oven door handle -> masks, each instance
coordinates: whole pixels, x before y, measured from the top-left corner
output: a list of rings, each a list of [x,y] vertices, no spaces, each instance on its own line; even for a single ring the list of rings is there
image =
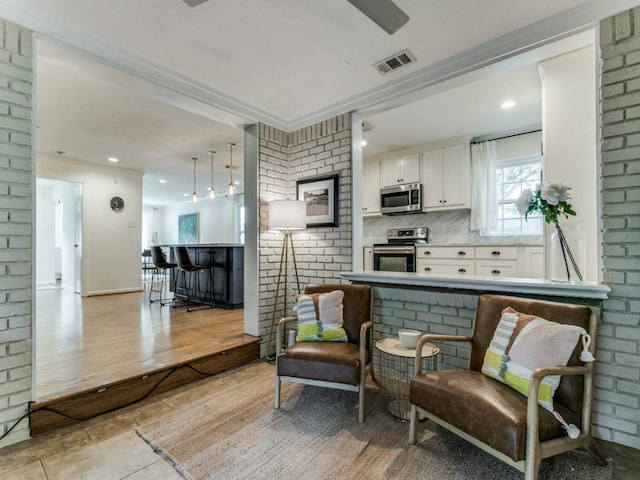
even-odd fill
[[[373,247],[373,254],[403,254],[407,253],[411,254],[415,252],[415,247],[411,246],[406,246],[402,247]]]

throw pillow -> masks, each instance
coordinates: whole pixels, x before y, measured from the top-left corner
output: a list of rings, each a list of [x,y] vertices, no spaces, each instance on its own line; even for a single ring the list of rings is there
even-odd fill
[[[527,396],[532,373],[539,367],[554,366],[566,366],[568,361],[580,338],[583,337],[583,351],[581,357],[582,361],[594,361],[587,348],[590,343],[589,334],[582,328],[577,326],[555,323],[539,317],[518,312],[509,306],[503,310],[501,318],[485,356],[482,368],[482,373],[510,386],[523,395]],[[555,414],[553,406],[553,397],[560,382],[561,375],[545,376],[539,385],[538,404]],[[572,437],[574,432],[559,418]]]
[[[296,338],[296,342],[324,341],[343,342],[348,341],[346,332],[343,327],[343,303],[344,293],[341,289],[321,294],[305,294],[296,296],[297,303],[296,307],[298,318],[298,333]]]

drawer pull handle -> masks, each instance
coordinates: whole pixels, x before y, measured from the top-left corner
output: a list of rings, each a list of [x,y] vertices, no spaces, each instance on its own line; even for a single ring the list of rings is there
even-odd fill
[[[499,256],[501,254],[500,251],[493,251],[492,250],[491,255],[495,256]]]
[[[466,254],[466,252],[464,251],[459,251],[458,254],[460,256],[465,256]]]
[[[429,272],[432,270],[430,267],[426,267],[425,266],[424,271]]]
[[[429,251],[425,251],[424,254],[427,255],[431,255],[431,252]]]
[[[466,273],[466,269],[462,268],[461,268],[457,271],[460,273]]]
[[[498,270],[492,270],[491,273],[494,274],[499,274],[502,273]]]

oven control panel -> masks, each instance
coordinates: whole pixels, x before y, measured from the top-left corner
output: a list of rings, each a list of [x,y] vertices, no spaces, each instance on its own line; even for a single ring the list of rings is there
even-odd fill
[[[428,229],[425,227],[411,227],[413,228],[395,229],[387,229],[387,240],[400,240],[413,241],[418,240],[426,243],[428,235]]]

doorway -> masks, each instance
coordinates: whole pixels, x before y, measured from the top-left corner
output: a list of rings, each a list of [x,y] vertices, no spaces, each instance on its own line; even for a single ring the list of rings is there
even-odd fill
[[[59,288],[82,295],[82,184],[74,182],[36,178],[36,221],[38,227],[36,231],[36,288]]]

